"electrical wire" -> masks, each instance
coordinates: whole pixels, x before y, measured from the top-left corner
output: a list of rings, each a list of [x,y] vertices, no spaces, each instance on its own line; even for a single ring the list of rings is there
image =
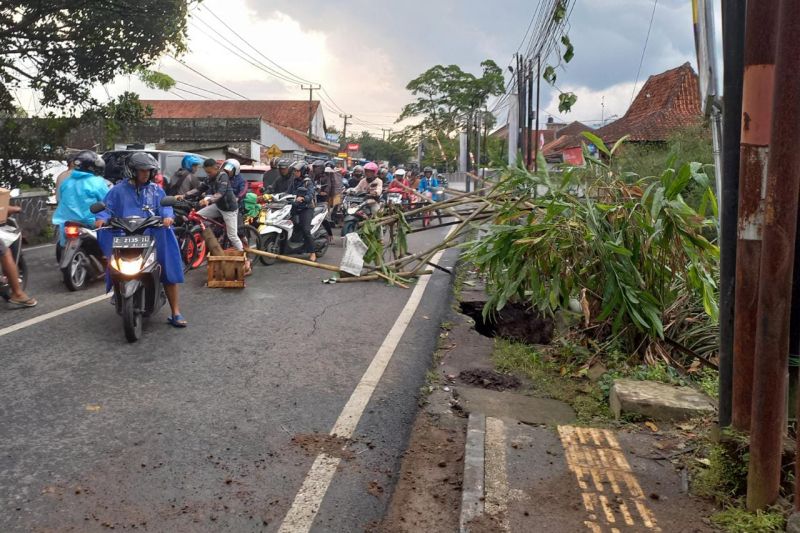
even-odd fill
[[[187,83],[180,80],[175,80],[177,84],[183,85],[199,90],[227,99],[228,96],[208,89]]]
[[[169,54],[166,54],[166,56],[172,59],[191,71],[214,84],[227,91],[233,94],[246,100],[250,100],[247,97],[227,87],[212,79],[180,60]]]
[[[178,87],[173,87],[174,92],[175,91],[181,91],[201,98],[206,100],[210,100],[211,98],[202,94],[185,89]]]
[[[653,25],[654,17],[658,3],[658,0],[654,0],[653,7],[643,48],[632,92],[631,99],[631,103],[633,102],[636,92],[636,88],[643,64],[644,59],[651,31]]]

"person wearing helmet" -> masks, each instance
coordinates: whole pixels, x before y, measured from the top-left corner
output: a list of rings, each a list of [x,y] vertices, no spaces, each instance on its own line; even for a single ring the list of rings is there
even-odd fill
[[[58,175],[55,182],[55,194],[57,204],[60,200],[60,193],[59,189],[64,180],[68,178],[72,172],[76,168],[75,159],[77,153],[72,153],[66,157],[67,168]]]
[[[176,171],[165,190],[169,196],[182,195],[189,191],[197,188],[200,184],[200,180],[196,174],[200,168],[204,159],[197,155],[187,155],[182,158],[181,168]]]
[[[232,158],[225,161],[222,167],[222,171],[228,174],[232,188],[238,204],[241,204],[245,194],[247,193],[247,182],[241,174],[241,163],[237,160]]]
[[[93,151],[86,150],[80,152],[76,155],[73,163],[75,167],[68,178],[61,182],[58,192],[60,200],[52,218],[52,223],[58,227],[59,237],[59,246],[63,246],[65,242],[63,231],[63,225],[67,222],[76,222],[90,227],[95,225],[97,218],[90,210],[91,205],[104,200],[109,190],[108,184],[102,176],[105,169],[105,164],[102,158]]]
[[[354,187],[363,179],[364,175],[364,167],[361,165],[356,165],[352,170],[348,182],[348,187]]]
[[[355,192],[360,193],[366,193],[368,198],[366,205],[370,210],[372,217],[376,215],[380,208],[379,202],[383,189],[383,184],[382,180],[378,178],[378,166],[373,162],[368,162],[364,167],[364,176],[355,188]]]
[[[120,218],[157,216],[162,218],[163,227],[147,229],[147,233],[154,237],[156,244],[156,257],[161,266],[161,278],[171,310],[171,315],[167,321],[174,327],[186,327],[187,323],[180,311],[178,285],[184,281],[183,270],[183,263],[179,246],[172,227],[174,220],[173,208],[169,206],[161,206],[161,201],[166,195],[163,189],[153,181],[159,169],[158,162],[147,152],[134,152],[128,157],[123,170],[123,180],[119,182],[109,191],[105,198],[106,209],[97,215],[97,227],[100,227],[112,217]],[[103,231],[98,234],[98,239],[106,255],[110,255],[113,231]]]
[[[390,180],[388,178],[389,174],[389,170],[388,168],[384,166],[385,167],[380,167],[378,174],[378,175],[381,180],[383,184],[388,184]]]
[[[431,188],[440,186],[439,185],[438,179],[433,175],[433,171],[432,167],[424,167],[423,175],[420,181],[418,186],[418,190],[422,193],[428,192]]]
[[[295,201],[292,210],[293,216],[297,219],[297,223],[303,235],[304,244],[303,253],[309,253],[309,261],[316,261],[316,257],[314,241],[311,231],[311,224],[314,214],[314,209],[315,189],[313,180],[308,175],[308,165],[303,161],[298,161],[292,167],[292,180],[286,192],[291,195],[295,195]]]
[[[184,196],[190,197],[200,195],[204,195],[199,204],[203,207],[198,211],[199,215],[206,218],[215,219],[221,218],[225,224],[227,237],[236,250],[243,251],[244,247],[242,242],[238,235],[238,207],[239,203],[232,182],[232,175],[238,174],[239,164],[237,160],[226,160],[221,169],[215,159],[205,159],[204,166],[208,179],[197,188],[177,197],[180,201]]]
[[[264,189],[269,190],[274,194],[284,193],[287,189],[291,181],[291,172],[289,159],[280,159],[277,164],[273,174],[271,169],[265,176],[264,181]]]
[[[409,198],[410,192],[409,194],[410,185],[408,181],[405,176],[406,173],[404,169],[397,169],[394,174],[394,178],[389,185],[388,192],[401,193],[404,199]]]

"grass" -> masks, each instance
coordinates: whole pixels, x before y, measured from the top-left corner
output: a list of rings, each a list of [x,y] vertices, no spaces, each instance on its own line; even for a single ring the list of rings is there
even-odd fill
[[[764,533],[784,531],[785,523],[784,515],[780,512],[771,510],[752,513],[738,507],[730,507],[712,516],[711,519],[712,523],[730,533]]]
[[[601,389],[595,384],[583,379],[577,379],[571,376],[570,369],[549,361],[545,361],[535,348],[525,344],[497,338],[492,358],[495,367],[498,371],[520,375],[528,379],[532,382],[535,395],[562,401],[572,406],[576,413],[577,421],[582,424],[606,425],[611,419],[611,413]]]
[[[712,445],[709,451],[707,467],[700,470],[695,474],[692,484],[692,492],[699,496],[709,498],[720,504],[731,505],[743,494],[746,488],[747,466],[748,457],[745,446],[733,445],[729,442]]]

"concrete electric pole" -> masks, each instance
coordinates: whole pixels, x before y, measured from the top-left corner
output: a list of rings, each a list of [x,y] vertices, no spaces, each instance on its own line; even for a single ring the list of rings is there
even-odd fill
[[[308,139],[311,140],[312,138],[313,124],[313,91],[321,89],[321,85],[312,85],[301,85],[301,90],[309,90],[309,120]]]

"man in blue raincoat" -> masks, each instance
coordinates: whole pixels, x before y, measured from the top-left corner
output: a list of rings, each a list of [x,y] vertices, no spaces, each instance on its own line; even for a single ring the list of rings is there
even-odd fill
[[[103,201],[109,190],[109,186],[102,176],[105,166],[102,158],[92,151],[86,150],[77,154],[74,162],[75,168],[67,178],[60,184],[58,194],[59,202],[51,222],[59,228],[59,245],[63,246],[65,242],[63,227],[66,222],[76,222],[91,227],[95,225],[96,216],[90,212],[91,205],[97,202]]]
[[[97,215],[99,228],[112,217],[123,218],[136,216],[140,217],[159,216],[163,219],[163,227],[149,229],[148,231],[156,240],[156,257],[162,268],[162,281],[172,313],[168,320],[173,327],[187,327],[187,322],[180,312],[179,303],[178,284],[184,281],[182,260],[178,243],[173,230],[174,215],[172,207],[160,205],[161,199],[165,197],[165,191],[152,181],[158,170],[158,162],[146,152],[135,152],[128,159],[123,177],[128,178],[121,181],[110,190],[105,198],[106,209]],[[103,231],[99,241],[107,255],[111,255],[112,231]]]

